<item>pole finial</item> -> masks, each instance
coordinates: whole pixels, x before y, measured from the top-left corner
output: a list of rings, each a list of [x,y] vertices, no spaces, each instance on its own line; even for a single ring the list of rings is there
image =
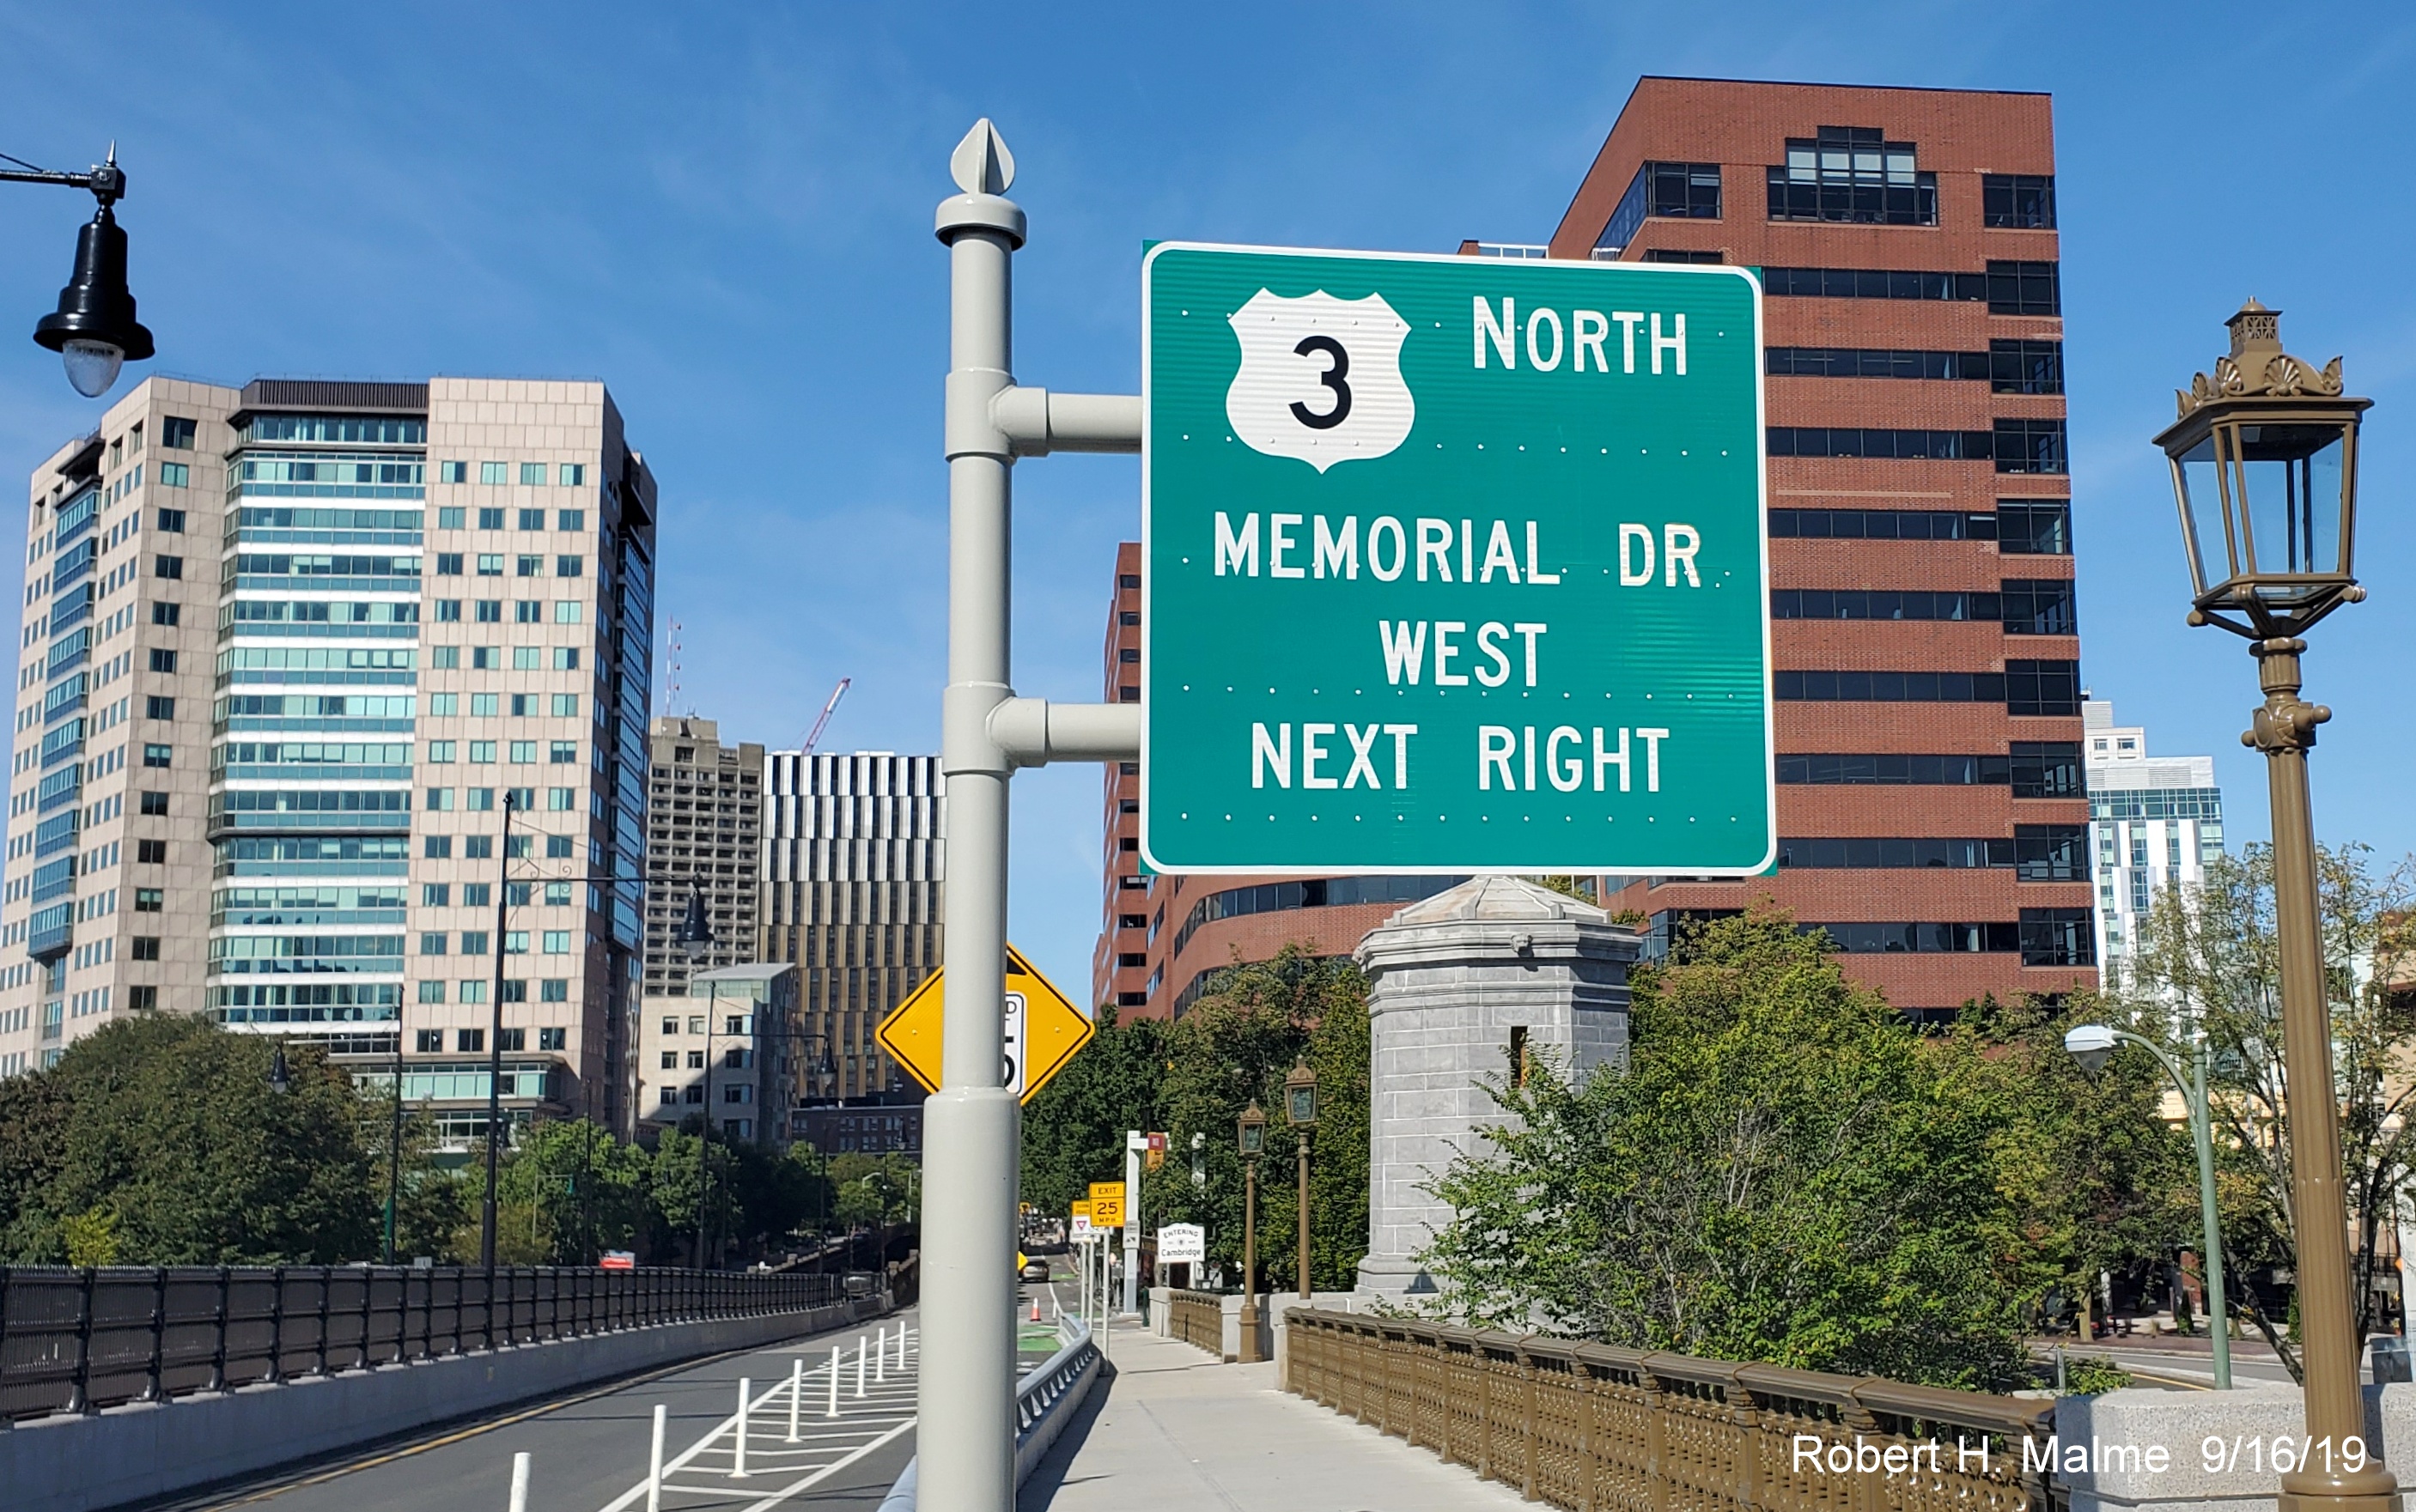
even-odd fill
[[[987,116],[976,121],[953,152],[950,162],[952,177],[960,189],[967,194],[1003,195],[1014,181],[1015,160],[993,124]]]

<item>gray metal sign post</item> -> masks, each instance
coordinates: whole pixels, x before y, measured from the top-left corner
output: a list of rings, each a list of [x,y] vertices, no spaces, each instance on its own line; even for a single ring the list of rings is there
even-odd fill
[[[1019,1109],[1016,1092],[1002,1086],[1009,780],[1015,769],[1057,760],[1137,760],[1140,741],[1139,705],[1059,705],[1015,697],[1010,680],[1010,470],[1015,458],[1055,451],[1139,452],[1142,412],[1138,397],[1070,396],[1015,386],[1011,365],[1010,255],[1025,241],[1025,215],[1005,196],[1014,162],[989,119],[980,120],[954,151],[950,171],[961,193],[940,202],[935,233],[950,248],[951,320],[944,429],[950,502],[948,680],[943,706],[943,762],[949,801],[942,1086],[926,1103],[922,1367],[919,1373],[919,1496],[947,1512],[1010,1512],[1015,1503],[1015,1314]]]

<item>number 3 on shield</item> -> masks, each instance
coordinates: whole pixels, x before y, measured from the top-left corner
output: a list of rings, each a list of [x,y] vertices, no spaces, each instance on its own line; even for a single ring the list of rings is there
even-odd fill
[[[1324,335],[1312,335],[1302,339],[1294,349],[1296,354],[1324,353],[1332,359],[1332,366],[1319,377],[1320,383],[1333,391],[1335,397],[1333,408],[1324,413],[1315,413],[1297,400],[1290,405],[1291,413],[1304,426],[1321,430],[1336,427],[1347,418],[1352,405],[1352,396],[1346,381],[1350,364],[1347,352],[1337,340]]]

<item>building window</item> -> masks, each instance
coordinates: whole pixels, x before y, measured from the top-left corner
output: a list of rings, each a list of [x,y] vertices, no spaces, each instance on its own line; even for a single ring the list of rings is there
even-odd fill
[[[508,463],[497,461],[487,461],[480,464],[480,484],[487,486],[499,486],[507,483]]]
[[[440,506],[437,511],[439,530],[460,530],[464,528],[464,509],[460,506]]]
[[[1995,470],[2001,473],[2062,474],[2068,472],[2065,420],[2058,419],[1996,419],[1991,438]]]
[[[423,883],[423,906],[449,906],[450,883]]]
[[[1986,174],[1983,176],[1984,225],[1989,228],[2056,229],[2054,177],[2048,175]]]
[[[172,765],[173,745],[159,743],[144,743],[143,764],[147,768],[168,768]]]
[[[516,623],[530,624],[542,622],[542,603],[536,601],[517,601],[514,606]]]
[[[583,557],[579,555],[559,555],[556,559],[556,576],[565,578],[578,578],[583,576]]]
[[[522,577],[537,576],[540,573],[542,566],[542,556],[532,554],[519,554],[515,561],[516,576]]]
[[[151,672],[173,674],[176,671],[177,652],[172,649],[153,648],[148,651],[148,668]]]
[[[2001,554],[2070,555],[2072,551],[2068,501],[2017,502],[2000,502],[1996,514]]]
[[[424,955],[443,955],[447,953],[448,936],[445,931],[422,932],[420,938],[420,953]]]
[[[463,576],[464,557],[463,553],[436,553],[434,576]]]
[[[1710,163],[1647,162],[1641,165],[1613,212],[1595,246],[1608,252],[1627,247],[1648,217],[1721,219],[1720,165]]]
[[[181,579],[183,576],[183,559],[177,556],[160,555],[155,557],[155,576],[163,579]]]
[[[559,465],[557,478],[560,487],[582,487],[584,483],[584,463],[564,463]]]
[[[456,1053],[482,1053],[485,1049],[485,1031],[481,1028],[461,1028],[456,1031]],[[465,993],[464,1001],[468,1000]]]
[[[1118,574],[1118,589],[1123,590],[1139,590],[1141,585],[1140,576],[1136,574]]]
[[[473,764],[493,764],[496,760],[497,742],[493,741],[469,741],[469,761]]]
[[[153,888],[135,889],[133,907],[136,912],[159,912],[164,909],[164,890]]]
[[[2009,635],[2076,635],[2076,614],[2073,581],[2061,579],[2031,580],[2009,579],[2001,584],[2002,622]]]
[[[508,741],[508,757],[513,764],[534,764],[536,760],[536,742],[532,741]]]
[[[1813,139],[1788,139],[1786,164],[1767,169],[1768,214],[1771,220],[1921,226],[1937,225],[1936,173],[1918,171],[1913,143],[1885,142],[1881,128],[1821,126]]]
[[[502,601],[495,600],[476,601],[475,618],[476,623],[502,623]]]
[[[443,1050],[443,1030],[439,1028],[424,1028],[415,1031],[415,1050],[421,1054],[441,1054]],[[443,998],[443,983],[421,983],[423,989],[433,984],[438,990],[436,997],[432,999],[429,998],[423,990],[421,1000],[442,1002]]]
[[[2063,393],[2062,347],[2059,340],[1992,339],[1989,346],[1987,374],[1994,393],[2051,395]]]
[[[162,508],[157,511],[158,528],[163,531],[180,533],[186,531],[186,512],[181,509]],[[167,464],[181,472],[182,464]]]
[[[522,462],[520,467],[520,483],[523,486],[543,487],[546,481],[546,464],[536,462]]]
[[[556,512],[557,530],[567,531],[582,531],[584,528],[583,523],[583,509],[564,509]]]
[[[1986,265],[1987,293],[1990,314],[2056,316],[2061,314],[2059,265],[2052,262],[1990,262]]]
[[[2020,931],[2015,923],[1896,923],[1857,922],[1799,925],[1804,933],[1825,933],[1833,950],[1847,953],[1924,953],[2011,952],[2019,948]]]
[[[540,531],[545,529],[546,512],[541,508],[521,508],[518,514],[518,528],[522,531]]]
[[[2091,909],[2081,908],[2027,908],[2019,911],[2019,936],[2022,964],[2026,966],[2084,966],[2095,965]]]
[[[551,696],[551,706],[553,716],[574,718],[578,717],[578,694],[555,694]]]
[[[158,962],[160,958],[159,936],[136,936],[130,937],[130,958],[137,961]]]
[[[550,742],[550,761],[555,764],[572,764],[578,761],[578,742],[556,741]]]
[[[173,696],[147,696],[145,701],[145,717],[152,720],[174,720],[175,709],[175,700]]]
[[[499,553],[482,553],[476,557],[476,575],[482,576],[500,576],[503,573],[503,556]]]
[[[447,460],[439,463],[439,482],[445,484],[461,484],[467,482],[467,462]],[[458,519],[454,524],[458,529]]]
[[[450,599],[434,600],[434,621],[441,622],[460,622],[462,618],[462,601]]]
[[[137,840],[137,861],[141,864],[164,864],[167,860],[167,841],[156,839]]]
[[[161,423],[160,445],[173,449],[192,449],[195,442],[197,423],[194,419],[175,416],[164,416]]]
[[[505,527],[506,511],[501,507],[482,507],[478,510],[477,528],[483,531],[502,531]]]
[[[163,816],[169,814],[169,795],[163,791],[143,791],[140,796],[140,813],[144,816]]]
[[[154,624],[173,626],[180,624],[180,605],[168,602],[155,602],[152,606],[151,621]]]

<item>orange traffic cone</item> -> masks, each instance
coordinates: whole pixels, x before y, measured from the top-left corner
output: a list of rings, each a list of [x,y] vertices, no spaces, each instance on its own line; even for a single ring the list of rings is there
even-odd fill
[[[1035,1295],[1033,1299],[1030,1322],[1038,1323],[1042,1321],[1040,1304]]]

